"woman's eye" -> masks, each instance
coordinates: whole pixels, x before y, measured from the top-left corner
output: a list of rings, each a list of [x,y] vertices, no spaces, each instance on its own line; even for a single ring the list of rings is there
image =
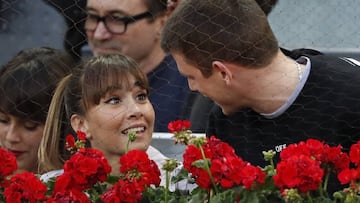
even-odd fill
[[[148,96],[146,93],[142,93],[137,95],[137,99],[141,101],[147,100]]]
[[[24,123],[24,127],[28,130],[35,130],[39,125],[40,124],[32,121],[27,121]]]
[[[0,123],[5,124],[6,124],[10,121],[9,120],[4,118],[0,118]]]
[[[112,97],[114,98],[111,98],[105,101],[105,103],[110,104],[117,104],[121,102],[120,98],[116,97]]]
[[[1,112],[0,115],[0,123],[2,124],[6,124],[10,122],[8,121],[10,121],[8,116],[5,114]]]

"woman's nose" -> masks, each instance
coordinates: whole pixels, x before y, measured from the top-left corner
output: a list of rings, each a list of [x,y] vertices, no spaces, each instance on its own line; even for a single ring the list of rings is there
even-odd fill
[[[129,117],[135,117],[137,118],[142,116],[143,114],[141,107],[139,103],[132,99],[133,100],[129,101],[128,109]]]
[[[16,125],[10,124],[10,125],[6,127],[5,131],[6,135],[6,140],[9,142],[20,142],[21,140],[21,133],[19,129]]]

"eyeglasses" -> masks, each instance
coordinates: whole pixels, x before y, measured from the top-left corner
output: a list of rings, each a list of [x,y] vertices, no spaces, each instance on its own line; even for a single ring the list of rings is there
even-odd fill
[[[154,16],[148,11],[145,12],[137,15],[132,16],[120,17],[110,15],[104,16],[103,17],[88,13],[87,16],[85,23],[85,30],[90,31],[92,32],[96,30],[97,27],[99,22],[103,22],[108,31],[112,33],[113,34],[121,34],[125,33],[127,29],[127,25],[135,22],[142,19],[152,17]]]

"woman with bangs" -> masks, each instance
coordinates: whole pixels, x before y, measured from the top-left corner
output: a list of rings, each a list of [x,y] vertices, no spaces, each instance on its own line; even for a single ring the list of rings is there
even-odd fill
[[[62,152],[65,147],[65,137],[70,126],[74,132],[79,131],[84,132],[91,147],[102,151],[112,168],[112,175],[118,175],[120,166],[119,161],[119,157],[125,154],[128,140],[128,132],[136,132],[136,140],[129,145],[129,150],[134,149],[146,151],[150,159],[154,160],[161,169],[162,162],[167,158],[154,148],[150,146],[154,125],[155,115],[153,107],[148,98],[148,85],[147,78],[133,60],[123,55],[104,55],[91,58],[78,67],[74,73],[64,78],[59,85],[55,93],[50,107],[45,129],[44,138],[40,146],[39,155],[42,170],[47,173],[42,176],[45,181],[50,177],[56,176],[62,173],[63,164],[66,159]],[[162,184],[164,184],[165,179],[162,179]],[[162,177],[165,173],[161,171]]]
[[[75,65],[70,56],[59,50],[43,47],[22,50],[0,69],[0,146],[14,154],[16,157],[18,169],[15,173],[26,171],[37,173],[38,167],[38,159],[37,154],[40,142],[42,138],[46,118],[51,99],[58,82],[64,77],[69,74],[73,66]]]

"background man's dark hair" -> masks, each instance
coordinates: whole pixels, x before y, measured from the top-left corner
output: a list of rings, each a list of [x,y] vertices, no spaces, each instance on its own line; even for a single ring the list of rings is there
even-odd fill
[[[164,12],[167,10],[167,0],[143,0],[145,4],[148,8],[148,9],[152,14],[156,14]]]
[[[256,0],[256,1],[259,5],[266,15],[270,15],[269,14],[278,2],[278,0]]]

